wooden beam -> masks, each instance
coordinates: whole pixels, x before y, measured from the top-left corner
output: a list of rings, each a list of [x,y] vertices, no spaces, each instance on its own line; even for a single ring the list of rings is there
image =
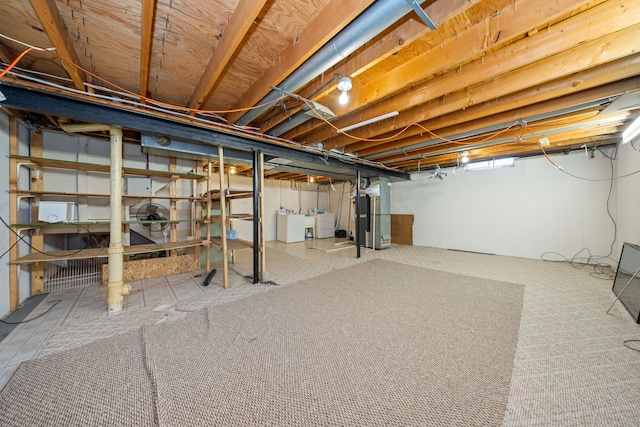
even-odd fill
[[[580,135],[587,132],[589,135],[598,134],[604,134],[612,132],[618,132],[619,127],[623,125],[623,118],[614,115],[612,119],[618,119],[606,121],[613,116],[600,116],[596,118],[590,118],[591,122],[585,122],[578,117],[575,121],[571,122],[567,118],[565,125],[559,124],[529,124],[529,128],[539,137],[547,136],[554,141],[564,139],[569,139],[576,135]],[[407,151],[403,154],[395,154],[383,156],[378,160],[388,164],[395,161],[401,161],[407,157],[412,157],[423,156],[437,151],[454,149],[458,148],[462,151],[467,146],[471,147],[477,144],[494,141],[509,141],[502,144],[507,145],[514,141],[518,141],[518,137],[523,135],[522,128],[519,126],[497,134],[494,132],[487,134],[479,135],[473,138],[464,139],[464,145],[460,144],[449,143],[445,141],[439,142],[435,142],[431,145],[420,149]],[[580,127],[575,127],[576,123],[580,123]]]
[[[218,154],[220,171],[218,174],[219,178],[220,198],[220,205],[221,247],[223,270],[222,278],[223,288],[227,290],[229,280],[228,261],[229,263],[228,244],[226,234],[227,229],[226,224],[227,224],[226,217],[226,200],[225,195],[227,186],[225,182],[223,146],[218,146]]]
[[[44,262],[38,262],[31,265],[31,296],[44,294]],[[43,135],[41,131],[32,131],[30,133],[30,155],[37,157],[42,157],[43,151],[42,143],[43,139]],[[30,170],[31,180],[30,189],[36,191],[44,191],[44,169],[38,170]],[[44,230],[40,228],[34,230],[31,237],[31,245],[33,250],[42,252],[44,249]],[[38,204],[36,198],[31,198],[31,222],[38,222]]]
[[[9,297],[10,311],[15,311],[19,305],[19,287],[18,266],[10,263],[19,258],[19,250],[18,237],[13,231],[9,231],[9,244],[10,250],[9,257],[10,261],[9,270]],[[11,193],[9,199],[9,224],[16,224],[18,217],[18,207],[17,199],[15,192],[18,188],[18,180],[17,161],[10,159],[9,176],[9,190]],[[9,153],[18,153],[19,149],[19,140],[18,136],[19,128],[17,118],[9,116]]]
[[[431,50],[428,55],[421,55],[394,68],[382,77],[351,92],[349,101],[351,108],[356,109],[375,101],[386,97],[399,90],[451,66],[465,62],[489,50],[497,44],[512,40],[533,29],[537,23],[547,22],[580,6],[580,2],[573,0],[564,0],[540,4],[539,0],[519,0],[511,7],[505,8],[499,14],[490,18],[480,26],[474,26],[472,31],[466,31]],[[596,24],[583,28],[582,34],[573,32],[562,32],[554,28],[527,39],[537,41],[538,53],[517,43],[511,46],[522,49],[513,53],[506,49],[501,50],[501,55],[492,55],[493,61],[484,56],[481,68],[476,60],[476,67],[469,70],[463,65],[464,73],[456,73],[472,77],[475,82],[485,80],[487,75],[495,74],[497,69],[502,73],[521,67],[524,60],[530,62],[547,54],[551,50],[557,52],[582,42],[596,38],[599,33],[592,27],[597,26],[604,31],[601,35],[611,31],[611,25],[606,16],[601,16],[597,19],[601,24]],[[637,23],[637,16],[626,22]],[[619,15],[620,10],[615,10],[615,17]],[[485,75],[476,75],[480,70]],[[600,12],[606,13],[606,8]],[[449,86],[455,88],[461,86]]]
[[[271,86],[278,84],[341,30],[358,15],[374,2],[374,0],[332,0],[305,28],[289,45],[267,70],[263,72],[262,77],[257,80],[252,87],[248,89],[238,101],[234,108],[239,108],[254,105],[267,94],[271,91]],[[236,122],[245,112],[230,114],[226,117],[230,124]]]
[[[463,133],[491,127],[535,115],[531,113],[542,114],[560,109],[556,103],[561,101],[555,99],[550,102],[545,102],[495,115],[492,115],[478,119],[458,124],[456,123],[451,126],[437,129],[431,127],[429,129],[440,137],[447,138]],[[411,146],[425,141],[425,135],[416,135],[400,140],[378,145],[373,144],[368,148],[356,148],[357,143],[349,148],[358,151],[360,156],[364,157],[399,149],[407,152],[411,150]],[[601,111],[602,107],[591,107],[584,114],[596,115]],[[573,118],[578,114],[582,114],[582,110],[566,115]],[[580,101],[569,105],[570,106],[582,104]]]
[[[457,111],[420,123],[426,128],[443,137],[449,137],[455,134],[546,113],[619,95],[627,91],[636,89],[640,84],[640,77],[624,78],[634,75],[640,61],[637,57],[634,61],[625,60],[618,61],[577,74],[568,79],[563,79],[548,85],[542,91],[538,86],[499,99],[485,102],[466,109],[463,118]],[[388,143],[370,142],[361,142],[349,146],[349,151],[357,151],[360,156],[369,156],[389,150],[409,147],[414,144],[431,138],[421,129],[415,127],[404,134],[405,138]],[[621,79],[613,83],[605,83],[608,78]],[[573,85],[576,81],[587,84],[589,86]],[[615,76],[611,73],[621,73]]]
[[[80,65],[80,61],[69,39],[57,7],[54,0],[29,0],[51,42],[56,49],[57,54],[63,59],[62,65],[71,78],[76,89],[84,91],[85,76],[81,71],[72,64]]]
[[[494,157],[500,155],[515,154],[525,152],[530,152],[540,150],[539,146],[530,131],[526,131],[524,137],[524,143],[509,142],[481,148],[471,149],[469,154],[473,160],[481,160]],[[621,126],[613,126],[584,130],[578,129],[572,132],[569,132],[564,135],[559,134],[557,139],[564,142],[555,142],[547,149],[551,150],[562,144],[566,145],[570,145],[572,139],[579,139],[618,133],[621,130]],[[456,161],[457,153],[442,153],[460,147],[458,146],[449,144],[436,147],[424,154],[429,156],[425,157],[419,159],[422,167],[427,167],[439,164],[453,163]],[[394,167],[408,168],[417,167],[418,159],[413,159],[405,161],[394,163]]]
[[[479,150],[474,150],[474,160],[478,161],[507,156],[538,156],[543,155],[542,151],[537,143],[531,142],[523,144],[514,144],[502,145]],[[569,149],[576,149],[584,144],[592,146],[611,145],[616,144],[620,138],[613,135],[600,136],[596,135],[579,138],[555,143],[553,146],[545,147],[545,151],[551,153],[556,152],[560,149],[567,147]],[[420,162],[420,169],[422,170],[434,167],[439,164],[442,167],[449,167],[457,164],[457,158],[456,153],[421,159]],[[405,164],[404,168],[408,170],[418,170],[418,161],[416,160],[411,163]]]
[[[447,96],[443,95],[428,105],[406,111],[394,118],[392,129],[385,121],[352,131],[351,134],[361,138],[366,138],[396,129],[401,129],[412,124],[455,111],[462,111],[476,104],[500,98],[538,85],[538,90],[543,89],[546,83],[565,78],[578,86],[591,84],[586,81],[577,81],[572,75],[620,58],[636,58],[635,51],[637,47],[630,41],[640,37],[640,24],[633,26],[544,59],[481,83],[473,85],[473,77],[467,74],[457,77],[470,85],[459,86],[455,76],[434,80],[431,85],[400,96],[394,102],[401,98],[407,98],[408,105],[417,105],[411,99],[413,94],[422,100],[429,93],[450,93],[452,87],[463,88]],[[325,148],[329,149],[343,146],[358,142],[356,139],[341,135],[325,142]],[[609,78],[604,82],[615,80]],[[587,56],[586,51],[592,54]]]
[[[521,0],[517,3],[526,10],[532,7],[536,10],[530,14],[523,13],[523,9],[508,7],[495,16],[447,40],[430,51],[417,57],[411,62],[416,69],[404,65],[371,84],[352,92],[349,106],[354,110],[391,94],[391,77],[414,84],[413,88],[379,103],[374,108],[366,108],[356,113],[333,122],[339,128],[393,111],[401,111],[471,86],[544,59],[555,53],[561,53],[585,42],[606,36],[613,30],[626,28],[640,21],[640,0],[636,8],[618,0],[614,2],[629,13],[630,17],[618,22],[618,7],[609,9],[609,2],[575,16],[545,30],[483,56],[448,73],[444,76],[424,82],[424,78],[446,69],[451,69],[490,49],[492,45],[485,46],[487,38],[491,36],[487,28],[499,28],[500,40],[514,39],[532,27],[531,22],[539,24],[560,13],[573,8],[574,2],[566,0],[554,3],[554,8],[532,6],[529,0]],[[304,132],[305,142],[312,143],[336,136],[336,131],[326,125],[311,133],[307,132],[320,124],[317,120],[305,124],[299,128],[282,136],[288,139],[294,139]],[[343,136],[346,145],[358,142]],[[366,134],[366,129],[361,129],[356,135]],[[617,17],[608,21],[604,17]],[[415,85],[416,81],[423,81],[420,85]]]
[[[206,269],[205,273],[208,274],[211,270],[211,222],[212,209],[213,207],[211,197],[206,197],[206,204],[204,216],[206,216],[205,230],[206,238],[205,254],[206,258],[205,265]],[[204,184],[205,188],[205,194],[209,195],[213,188],[213,164],[210,160],[206,165],[207,173],[207,178]],[[197,169],[201,170],[201,167]]]
[[[412,45],[423,43],[423,37],[431,33],[430,29],[420,20],[408,19],[400,25],[392,27],[389,33],[366,48],[350,57],[348,61],[343,61],[325,73],[326,76],[338,74],[345,76],[356,77],[388,58],[402,51],[420,51],[425,50]],[[447,1],[438,1],[428,6],[425,13],[439,26],[445,25],[448,21],[479,3],[479,0],[451,0]],[[337,79],[331,84],[325,86],[324,78],[319,81],[300,90],[299,95],[307,99],[318,100],[326,96],[337,88]],[[301,108],[292,108],[286,112],[282,112],[261,125],[261,132],[265,132],[288,118],[290,114],[295,114]]]
[[[561,130],[549,128],[533,129],[538,138],[545,136],[549,137],[552,142],[587,137],[616,133],[620,131],[623,122],[615,122],[611,123],[594,124],[574,129]],[[391,166],[396,167],[406,166],[407,162],[417,161],[417,157],[421,157],[424,161],[428,160],[436,153],[443,151],[457,150],[458,151],[467,148],[457,144],[443,142],[417,150],[407,151],[406,155],[395,155],[383,156],[379,160]],[[516,131],[508,133],[502,134],[495,140],[500,140],[511,139],[499,144],[492,145],[491,149],[498,149],[495,147],[518,145],[516,141],[515,134],[523,135],[522,131],[519,132]],[[531,143],[533,136],[528,128],[523,137],[525,143]],[[479,153],[485,151],[489,148],[474,148],[468,147],[475,153]],[[475,143],[471,140],[470,144],[471,146]]]
[[[200,108],[207,101],[224,70],[227,66],[232,56],[244,39],[251,26],[265,5],[266,0],[240,0],[228,24],[225,28],[220,43],[213,53],[190,99],[189,108]]]
[[[151,55],[153,39],[153,31],[155,18],[156,0],[142,0],[141,22],[140,53],[140,95],[145,97],[147,93]]]
[[[6,63],[11,63],[14,57],[14,56],[8,47],[2,43],[0,43],[0,60]]]
[[[177,179],[170,179],[169,184],[169,196],[173,198],[169,200],[169,209],[170,221],[177,221],[178,217],[177,208],[177,201],[175,198],[177,195]],[[177,242],[178,240],[177,222],[171,222],[169,225],[169,241],[173,243]],[[169,171],[173,172],[177,171],[177,163],[175,157],[169,157]],[[170,252],[171,257],[176,257],[178,254],[176,250]]]

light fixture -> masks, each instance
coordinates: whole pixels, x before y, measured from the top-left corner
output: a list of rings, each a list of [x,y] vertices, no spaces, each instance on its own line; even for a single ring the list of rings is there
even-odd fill
[[[622,138],[623,144],[627,143],[637,136],[640,132],[640,116],[638,116],[626,129],[622,134]]]
[[[395,111],[388,113],[369,119],[365,120],[361,122],[338,129],[338,132],[342,132],[342,133],[370,124],[389,118],[399,115],[398,111]]]
[[[236,167],[234,166],[230,166],[229,169],[229,173],[231,174],[235,174],[236,172]]]
[[[309,177],[309,182],[312,183],[315,181],[315,178],[312,176]]]
[[[461,163],[465,164],[469,162],[469,152],[467,151],[463,151],[463,152],[459,154]]]
[[[341,92],[339,99],[339,103],[342,105],[346,105],[348,101],[349,97],[349,91],[352,87],[352,80],[348,77],[341,77],[338,82],[338,88]]]

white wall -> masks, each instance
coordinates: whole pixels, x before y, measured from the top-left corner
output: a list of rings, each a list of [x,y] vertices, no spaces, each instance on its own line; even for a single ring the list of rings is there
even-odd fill
[[[640,245],[640,173],[636,173],[630,176],[617,179],[615,183],[614,191],[618,230],[615,248],[615,260],[619,258],[621,248],[623,243],[626,242]],[[629,143],[619,145],[616,161],[616,176],[619,177],[636,172],[640,170],[640,136]]]
[[[301,184],[293,186],[291,182],[266,179],[265,184],[265,240],[276,240],[276,214],[280,207],[297,212],[308,213],[311,209],[321,208],[328,212],[329,199],[325,186]],[[45,132],[43,138],[43,157],[48,158],[99,164],[109,164],[109,141],[87,138],[88,137],[52,132]],[[107,174],[51,169],[46,169],[45,190],[54,191],[74,191],[105,194],[109,192],[109,178]],[[124,144],[124,167],[157,170],[169,170],[169,157],[142,154],[139,144]],[[88,208],[81,206],[79,210],[79,221],[108,220],[110,213],[108,207],[92,206]],[[239,190],[252,190],[252,178],[248,177],[232,175],[228,184],[229,188]],[[238,232],[238,237],[247,240],[253,240],[253,230],[251,221],[234,221],[233,226]],[[232,202],[232,210],[236,213],[252,213],[252,198],[236,200]],[[154,177],[151,184],[157,195],[168,196],[168,180]],[[181,196],[187,196],[192,194],[191,183],[186,180],[178,180],[177,193]],[[177,171],[189,171],[196,165],[194,160],[177,159]],[[182,222],[178,227],[178,239],[183,240],[191,234],[190,225]],[[183,218],[190,216],[189,202],[181,201],[178,206],[178,217]],[[146,235],[145,230],[133,224],[132,229]],[[213,175],[214,188],[217,188],[218,176]],[[159,241],[163,238],[157,233],[152,238]],[[157,199],[157,203],[166,204],[167,200]],[[136,209],[135,205],[131,210],[132,216]]]
[[[3,172],[3,177],[0,181],[0,215],[8,225],[10,220],[9,207],[9,150],[9,117],[4,111],[0,110],[0,149],[2,153],[0,157],[0,168]],[[10,303],[9,272],[9,257],[8,252],[0,261],[0,318],[9,313]],[[21,304],[31,296],[31,280],[29,267],[19,269],[18,304]],[[28,149],[29,131],[20,123],[18,129],[19,154],[28,156]],[[9,230],[5,230],[0,236],[0,253],[3,253],[9,249]],[[17,181],[21,188],[28,188],[30,176],[23,167]],[[18,245],[19,257],[29,253],[29,246],[21,241]],[[28,232],[22,234],[27,243],[31,241]],[[23,199],[22,205],[28,205],[28,201]],[[17,218],[21,220],[28,220],[27,216]],[[6,228],[3,223],[0,227]]]
[[[55,132],[43,132],[43,157],[68,161],[108,165],[110,161],[110,145],[108,140],[89,138],[79,135],[71,135]],[[44,186],[47,191],[59,191],[110,194],[110,179],[108,174],[102,173],[46,168],[45,173]],[[139,144],[123,143],[124,167],[164,171],[170,171],[169,158],[143,153]],[[149,195],[155,195],[156,198],[145,199],[130,207],[130,215],[132,219],[139,207],[150,201],[168,207],[170,201],[158,197],[169,196],[169,178],[152,177],[149,181]],[[108,221],[110,216],[110,207],[101,200],[88,199],[89,204],[78,203],[78,221]],[[191,182],[187,180],[177,180],[177,195],[190,196],[192,192]],[[163,235],[159,232],[155,232],[150,235],[146,228],[132,224],[131,229],[156,241],[163,241]],[[195,160],[176,159],[176,170],[180,172],[191,171],[195,166]],[[188,218],[190,214],[190,205],[188,201],[177,201],[178,218]],[[179,240],[184,240],[191,232],[191,224],[182,223],[177,226]],[[128,176],[125,180],[125,187],[128,183]]]
[[[9,220],[9,160],[7,156],[9,153],[9,118],[0,108],[0,153],[0,170],[4,171],[0,180],[0,215],[8,224]],[[10,308],[9,271],[9,256],[7,252],[0,261],[0,317],[4,317],[8,313]],[[0,253],[5,253],[9,248],[9,232],[4,225],[0,226],[4,229],[0,235]]]
[[[265,241],[276,240],[277,230],[277,214],[280,208],[287,209],[293,212],[309,213],[311,209],[325,209],[325,212],[336,212],[332,209],[328,211],[329,199],[325,186],[299,184],[293,184],[289,181],[282,181],[265,179],[265,200],[264,204],[265,222]],[[238,237],[244,240],[253,240],[252,222],[248,221],[234,221],[233,226],[238,232]],[[229,187],[236,190],[252,190],[252,178],[232,175]],[[252,199],[240,199],[232,202],[232,209],[234,213],[252,213]]]
[[[419,174],[415,180],[391,184],[391,210],[394,214],[414,214],[414,244],[419,245],[539,259],[544,252],[558,252],[569,258],[586,247],[595,255],[607,255],[613,235],[613,225],[607,214],[606,203],[609,187],[609,181],[589,182],[571,177],[558,170],[543,157],[518,159],[514,167],[486,171],[466,172],[459,170],[453,175],[450,168],[444,171],[449,175],[442,180],[427,179],[430,173]],[[566,155],[551,156],[566,171],[581,177],[593,179],[610,177],[610,161],[598,152],[593,159],[588,159],[582,151]]]
[[[569,258],[586,247],[595,255],[609,254],[614,228],[606,209],[611,163],[605,156],[597,152],[594,159],[588,159],[582,151],[567,155],[551,156],[566,171],[584,178],[604,180],[596,183],[571,177],[557,170],[543,157],[517,160],[514,167],[489,171],[449,173],[443,181],[428,179],[429,173],[417,176],[415,180],[391,184],[391,213],[414,214],[414,244],[530,258],[539,258],[543,252],[558,252]],[[335,213],[339,223],[338,228],[348,230],[350,213],[349,183],[334,183],[335,189],[305,184],[294,186],[289,181],[266,180],[265,185],[265,240],[276,240],[276,212],[280,207],[305,213],[316,207]],[[610,206],[618,226],[618,237],[612,257],[616,260],[623,242],[640,243],[640,196],[640,173],[616,181]],[[44,132],[44,157],[108,164],[108,142],[76,136]],[[46,170],[45,189],[56,190],[100,192],[101,178],[69,176],[62,172]],[[125,165],[130,167],[168,170],[168,158],[143,154],[136,144],[125,144]],[[620,147],[615,165],[616,176],[640,170],[640,154],[630,143]],[[0,215],[8,221],[8,158],[0,155],[0,168],[5,171],[5,179],[0,180]],[[8,313],[8,267],[6,258],[0,262],[0,317]],[[0,148],[8,154],[8,117],[0,111]],[[236,221],[234,225],[242,239],[252,240],[252,223],[247,221]],[[252,189],[252,178],[232,175],[230,187],[234,189]],[[29,271],[22,271],[20,283],[20,302],[30,296]],[[233,201],[233,212],[252,212],[252,199]],[[28,154],[28,130],[20,126],[21,154]],[[191,169],[195,162],[188,160],[178,160],[178,170],[185,171]],[[0,251],[8,250],[8,232],[0,234]],[[185,182],[178,187],[180,195],[191,195],[191,185]],[[180,230],[180,240],[191,233],[186,223]],[[21,186],[28,185],[28,176],[22,173]],[[27,245],[21,244],[20,254],[28,253]],[[178,209],[188,211],[189,207],[186,203]],[[154,182],[154,188],[162,187],[162,182]]]

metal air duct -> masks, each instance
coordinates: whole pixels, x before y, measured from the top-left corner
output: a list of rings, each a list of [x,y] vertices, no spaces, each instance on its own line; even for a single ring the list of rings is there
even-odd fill
[[[360,15],[279,84],[277,88],[289,92],[295,92],[310,81],[342,60],[414,9],[406,0],[378,0]],[[241,117],[235,124],[243,126],[249,123],[270,107],[268,105],[263,107],[251,110]],[[256,104],[263,104],[271,102],[282,96],[280,92],[273,90]]]

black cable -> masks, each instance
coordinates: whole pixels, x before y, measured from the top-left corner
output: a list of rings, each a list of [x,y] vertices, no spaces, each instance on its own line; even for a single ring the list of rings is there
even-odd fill
[[[294,109],[302,107],[306,103],[302,102],[295,103],[289,106],[285,106],[284,99],[281,104],[276,104],[272,106],[273,112],[270,116],[258,121],[254,121],[253,123],[258,124],[266,123],[276,117],[281,113],[276,107],[281,106],[282,110],[288,115],[287,109]],[[308,94],[307,99],[310,99],[334,81],[339,75],[338,73],[335,73],[333,77],[329,80],[328,80],[309,95]]]
[[[611,172],[611,178],[609,191],[606,204],[607,212],[613,224],[614,228],[614,232],[613,239],[610,246],[610,251],[607,257],[613,254],[614,249],[614,245],[617,238],[617,224],[610,210],[610,202],[612,194],[614,182],[614,160],[617,158],[618,146],[617,144],[613,149],[610,157],[605,155],[610,160]],[[598,150],[604,155],[601,149]]]
[[[640,352],[640,349],[629,346],[628,343],[639,343],[640,341],[640,340],[635,340],[627,340],[623,341],[623,345],[628,348],[637,352]]]
[[[590,178],[586,178],[579,176],[575,175],[572,173],[565,170],[561,167],[558,167],[558,170],[574,178],[585,181],[592,182],[599,182],[612,180],[616,180],[624,178],[638,174],[640,170],[637,170],[624,175],[613,177],[613,173],[611,178],[594,179]],[[597,146],[598,151],[602,153],[605,157],[612,161],[616,159],[617,155],[617,151],[620,144],[616,144],[613,150],[612,156],[608,156]],[[640,151],[637,150],[632,146],[635,151]]]
[[[578,270],[582,269],[587,266],[592,266],[594,270],[590,275],[595,278],[606,280],[612,280],[616,276],[605,271],[612,268],[609,264],[599,262],[596,260],[608,259],[616,263],[616,261],[609,257],[597,256],[593,256],[588,248],[583,248],[571,258],[568,258],[557,252],[544,252],[541,256],[541,260],[548,262],[555,261],[550,259],[545,259],[545,255],[551,254],[559,256],[563,261],[568,262],[570,266]],[[588,255],[587,257],[578,257],[583,251],[587,251]],[[604,275],[607,277],[598,277],[598,275]]]
[[[617,178],[613,177],[615,172],[614,163],[617,157],[618,144],[613,149],[611,155],[608,155],[598,147],[598,151],[605,157],[610,160],[611,172],[610,185],[606,203],[606,208],[608,215],[612,222],[614,229],[613,238],[610,245],[610,252],[605,256],[593,256],[588,248],[583,248],[570,259],[567,258],[563,255],[556,252],[546,252],[541,255],[542,261],[552,261],[544,258],[545,254],[554,254],[560,256],[574,268],[581,269],[588,265],[592,265],[594,271],[590,273],[590,276],[602,280],[613,280],[616,274],[611,274],[605,271],[614,267],[606,263],[601,263],[597,261],[607,259],[612,261],[615,267],[618,262],[610,257],[614,251],[614,246],[617,239],[617,224],[610,210],[610,203],[612,195],[614,182]],[[594,181],[592,180],[578,177],[569,173],[572,177],[587,181]],[[577,257],[586,250],[589,257]]]
[[[1,256],[0,254],[0,259],[2,258],[11,251],[12,248],[16,246],[19,242],[20,241],[17,241],[13,243],[10,248],[5,251]]]
[[[19,240],[23,242],[33,250],[44,255],[50,256],[53,259],[57,259],[61,257],[42,251],[36,248],[24,239],[25,238],[18,233],[9,226],[4,219],[0,215],[0,220]],[[83,251],[88,248],[80,248],[80,249],[65,256],[74,255]],[[11,250],[18,242],[16,241],[9,250],[5,251],[1,257]],[[73,224],[83,228],[88,231],[90,231],[87,228],[79,224]]]
[[[56,300],[54,301],[49,301],[48,304],[53,303],[53,304],[48,310],[41,314],[31,319],[25,320],[26,321],[14,322],[8,322],[1,319],[0,320],[1,323],[13,325],[21,324],[29,322],[33,320],[35,320],[45,315],[51,311],[56,305],[62,301],[63,300]]]
[[[266,284],[271,285],[280,286],[279,284],[273,281],[269,280],[267,280],[267,281],[255,283],[256,284]],[[253,276],[247,275],[243,276],[242,277],[246,280],[252,282],[253,282],[254,279]]]

